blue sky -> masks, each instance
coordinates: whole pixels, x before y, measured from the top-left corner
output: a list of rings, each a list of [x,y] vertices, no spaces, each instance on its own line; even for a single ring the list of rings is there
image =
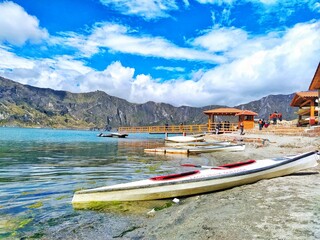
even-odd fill
[[[259,99],[270,94],[287,94],[299,91],[307,90],[320,60],[320,0],[145,0],[54,0],[18,0],[16,1],[0,1],[0,75],[21,83],[39,87],[76,92],[87,92],[99,90],[135,103],[143,103],[149,101],[170,103],[175,106],[185,105],[198,107],[214,104],[232,106]]]

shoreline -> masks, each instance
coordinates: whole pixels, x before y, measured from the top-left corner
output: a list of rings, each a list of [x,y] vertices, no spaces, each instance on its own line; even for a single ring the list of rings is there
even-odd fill
[[[110,213],[98,212],[94,218],[87,212],[91,219],[89,228],[86,224],[71,228],[66,227],[55,231],[49,231],[48,239],[59,237],[66,239],[108,239],[112,238],[125,239],[272,239],[320,239],[320,164],[316,167],[286,176],[266,180],[262,180],[252,184],[244,185],[221,191],[181,198],[179,203],[155,212],[151,215],[146,214],[150,209],[138,214],[124,213],[112,213],[114,219],[109,217]],[[263,146],[254,142],[246,142],[247,149],[243,152],[205,154],[205,158],[201,158],[199,161],[207,160],[206,164],[215,165],[217,160],[221,163],[228,163],[232,158],[235,162],[250,159],[260,159],[293,154],[320,149],[320,137],[292,136],[283,136],[259,134],[246,134],[245,138],[258,138],[269,139]],[[239,137],[240,135],[232,134]]]

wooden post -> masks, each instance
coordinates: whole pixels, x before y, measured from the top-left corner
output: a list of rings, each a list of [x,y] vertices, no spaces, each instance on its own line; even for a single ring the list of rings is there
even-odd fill
[[[320,87],[318,90],[318,125],[320,125]]]
[[[311,101],[310,108],[310,114],[309,123],[310,125],[314,125],[315,123],[315,110],[314,101]]]

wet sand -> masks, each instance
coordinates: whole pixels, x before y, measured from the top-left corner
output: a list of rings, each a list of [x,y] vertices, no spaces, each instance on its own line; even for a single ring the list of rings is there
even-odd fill
[[[320,164],[317,167],[299,172],[288,176],[259,181],[259,182],[222,191],[184,198],[180,198],[180,202],[169,207],[148,215],[149,208],[139,213],[89,213],[79,215],[81,224],[75,225],[76,221],[71,222],[63,227],[55,230],[51,229],[46,239],[56,238],[73,239],[199,239],[320,239]],[[263,135],[245,135],[245,138],[259,138],[268,139],[262,147],[258,142],[247,143],[245,152],[227,153],[217,153],[207,154],[196,164],[213,165],[227,163],[232,159],[236,161],[251,159],[260,159],[305,152],[320,149],[320,137],[306,137]]]

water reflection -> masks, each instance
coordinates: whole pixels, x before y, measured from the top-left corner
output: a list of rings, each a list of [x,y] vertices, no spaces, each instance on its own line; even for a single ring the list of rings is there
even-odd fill
[[[21,237],[42,236],[46,228],[51,227],[53,223],[62,226],[83,213],[72,209],[71,202],[74,191],[142,179],[156,175],[175,172],[179,167],[179,163],[188,157],[184,156],[176,157],[161,155],[149,155],[144,153],[143,149],[163,146],[163,140],[158,138],[152,138],[148,135],[134,135],[124,139],[97,138],[95,132],[79,131],[60,131],[37,129],[9,129],[1,128],[0,133],[0,221],[0,238],[7,237],[19,238]],[[154,203],[147,207],[155,206]],[[158,205],[163,203],[159,200]]]

